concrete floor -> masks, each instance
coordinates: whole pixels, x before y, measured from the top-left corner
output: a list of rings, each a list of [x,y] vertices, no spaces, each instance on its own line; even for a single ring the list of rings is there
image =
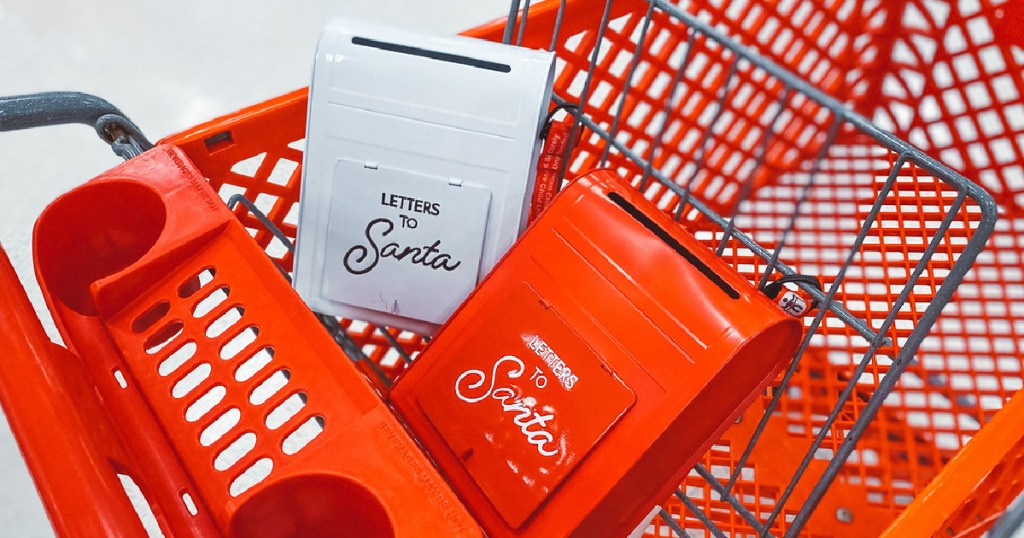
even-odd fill
[[[353,16],[439,34],[449,34],[504,15],[509,4],[504,0],[463,0],[427,3],[410,0],[352,0],[296,2],[272,2],[264,0],[93,2],[78,0],[0,0],[0,96],[52,90],[77,90],[101,96],[122,109],[154,140],[214,117],[308,84],[314,47],[321,27],[334,15]],[[48,201],[120,162],[88,127],[76,125],[0,134],[0,242],[10,255],[42,318],[46,314],[32,274],[29,240],[33,222]],[[0,536],[41,537],[54,535],[6,422],[0,421]]]

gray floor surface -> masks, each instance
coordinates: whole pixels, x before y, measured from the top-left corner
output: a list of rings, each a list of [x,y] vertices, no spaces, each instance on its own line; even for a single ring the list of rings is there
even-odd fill
[[[356,0],[293,2],[258,0],[97,2],[40,0],[0,0],[0,96],[52,90],[77,90],[101,96],[122,109],[154,140],[217,116],[307,85],[315,44],[321,28],[334,15],[347,15],[437,34],[451,34],[504,15],[509,4],[504,0],[462,0],[430,3],[411,0]],[[46,317],[31,268],[30,235],[35,218],[50,200],[120,162],[88,127],[76,125],[0,134],[0,243],[7,250],[41,317]],[[7,424],[0,418],[0,537],[43,537],[54,535]]]

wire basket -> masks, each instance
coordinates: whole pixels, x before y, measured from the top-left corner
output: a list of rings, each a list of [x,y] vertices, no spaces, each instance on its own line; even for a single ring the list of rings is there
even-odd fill
[[[989,194],[928,155],[878,127],[854,109],[876,117],[917,117],[913,96],[892,97],[880,91],[903,63],[887,61],[899,39],[918,42],[918,32],[902,31],[909,5],[927,14],[938,3],[843,1],[825,4],[798,1],[670,2],[550,0],[529,5],[512,2],[509,18],[469,31],[468,35],[554,50],[558,58],[554,105],[581,105],[572,117],[577,146],[567,161],[569,177],[600,166],[614,169],[755,283],[795,272],[820,276],[826,291],[804,289],[823,303],[790,367],[701,460],[645,532],[653,536],[864,536],[881,534],[1020,386],[1021,354],[1012,317],[1024,314],[1021,300],[1002,287],[1022,281],[1015,221],[1000,221],[993,249],[980,258],[981,268],[968,273],[996,225],[997,206]],[[291,239],[295,237],[306,102],[304,89],[165,139],[181,146],[226,200],[237,195],[253,202],[236,213],[257,241],[284,270],[292,268]],[[384,389],[413,361],[425,342],[419,335],[356,321],[325,319],[348,354]],[[944,527],[974,526],[1005,509],[1006,503],[959,514]],[[1005,483],[1002,498],[1016,496],[1019,484]],[[936,324],[962,282],[959,299]],[[1005,323],[988,307],[1003,304]],[[965,23],[950,13],[950,24]]]

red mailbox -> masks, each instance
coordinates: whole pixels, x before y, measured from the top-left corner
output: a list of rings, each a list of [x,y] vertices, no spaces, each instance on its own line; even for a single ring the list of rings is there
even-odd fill
[[[391,392],[391,402],[433,457],[474,516],[492,537],[623,536],[636,526],[652,507],[670,494],[697,459],[794,354],[802,335],[802,325],[613,173],[598,170],[569,185],[449,321],[440,334]]]

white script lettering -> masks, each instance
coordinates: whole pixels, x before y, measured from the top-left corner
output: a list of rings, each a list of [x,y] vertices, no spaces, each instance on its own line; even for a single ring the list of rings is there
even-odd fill
[[[472,369],[464,371],[455,381],[455,394],[460,400],[472,404],[476,404],[490,398],[499,402],[504,413],[514,413],[513,423],[518,426],[530,445],[534,445],[539,454],[548,457],[558,454],[558,450],[548,448],[554,441],[554,437],[547,429],[547,422],[554,420],[554,414],[539,414],[519,396],[516,390],[511,387],[495,387],[498,377],[499,369],[505,362],[514,366],[505,374],[508,379],[519,379],[525,372],[525,364],[518,358],[508,354],[493,364],[487,389],[474,395],[487,381],[487,375],[483,370]]]

